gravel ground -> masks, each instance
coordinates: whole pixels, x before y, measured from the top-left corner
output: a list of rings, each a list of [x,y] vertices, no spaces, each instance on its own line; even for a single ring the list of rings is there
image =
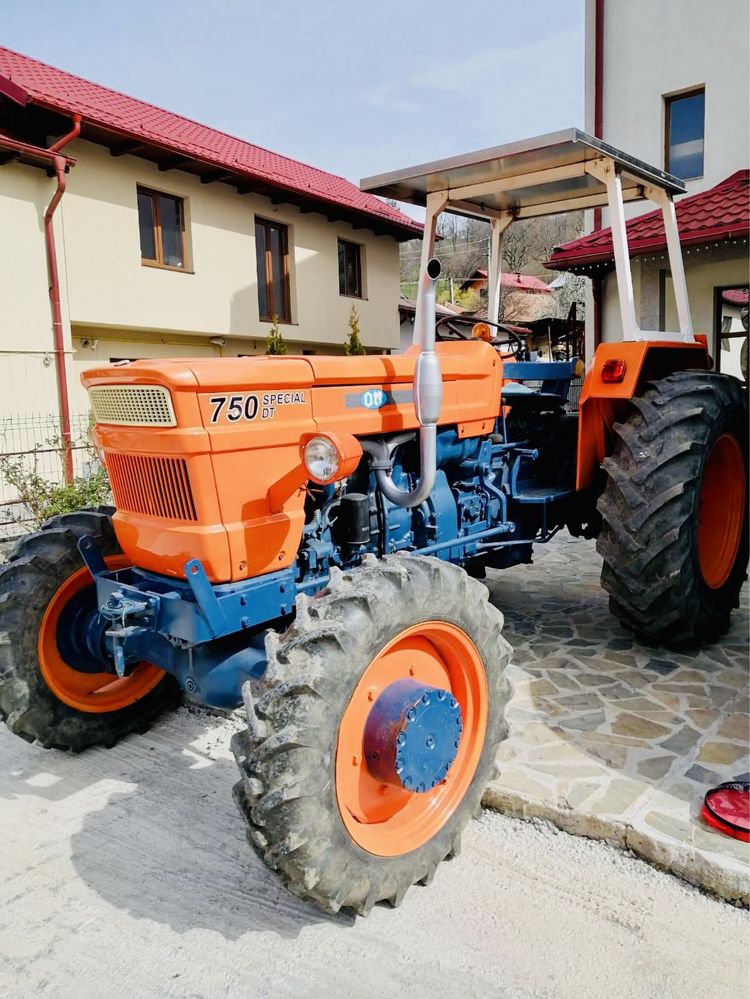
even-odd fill
[[[709,897],[621,851],[538,824],[487,813],[466,832],[462,856],[442,866],[431,888],[413,888],[398,911],[378,906],[366,921],[349,916],[325,917],[289,896],[250,851],[229,792],[236,776],[227,741],[238,720],[180,709],[145,736],[133,736],[111,751],[94,750],[75,758],[29,746],[0,729],[0,980],[4,997],[135,997],[392,996],[603,997],[697,997],[745,994],[749,974],[746,913]]]

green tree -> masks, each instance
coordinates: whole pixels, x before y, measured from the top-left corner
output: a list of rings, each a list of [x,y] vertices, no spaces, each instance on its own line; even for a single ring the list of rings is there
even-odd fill
[[[283,355],[287,354],[287,346],[284,340],[278,324],[278,318],[275,314],[272,318],[272,325],[266,341],[266,355]]]
[[[359,316],[356,307],[352,305],[348,323],[350,331],[345,346],[345,353],[348,355],[366,355],[366,350],[360,339]]]

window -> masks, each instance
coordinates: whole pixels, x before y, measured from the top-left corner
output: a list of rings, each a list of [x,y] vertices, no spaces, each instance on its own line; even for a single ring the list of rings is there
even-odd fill
[[[702,89],[665,99],[666,123],[665,142],[665,170],[685,180],[701,177],[704,172],[704,141],[705,91]]]
[[[137,193],[141,252],[142,262],[147,265],[178,269],[185,269],[185,232],[183,199],[138,187]]]
[[[361,247],[357,244],[338,239],[339,290],[341,295],[362,298]]]
[[[272,321],[275,316],[280,322],[291,323],[288,248],[288,227],[283,225],[256,218],[255,231],[259,311],[261,321]]]
[[[715,304],[714,343],[713,354],[717,371],[735,376],[748,387],[748,304],[750,297],[750,290],[746,284],[738,286],[714,288]]]

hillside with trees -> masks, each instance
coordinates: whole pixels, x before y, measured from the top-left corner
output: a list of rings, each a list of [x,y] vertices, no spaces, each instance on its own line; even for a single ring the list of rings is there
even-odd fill
[[[490,225],[486,222],[445,213],[440,217],[438,228],[439,240],[435,253],[443,265],[436,298],[441,303],[452,302],[470,312],[479,307],[481,295],[475,290],[461,291],[460,286],[479,268],[487,269],[490,239]],[[557,276],[542,266],[554,247],[578,237],[583,231],[583,212],[575,212],[514,222],[504,235],[502,271],[535,276],[549,283]],[[413,299],[416,293],[421,249],[421,240],[412,240],[401,245],[401,292],[404,297]],[[585,278],[566,274],[566,281],[555,291],[557,318],[567,318],[572,302],[576,303],[578,318],[583,317]],[[512,313],[514,296],[502,294],[499,319],[511,322],[516,318]]]

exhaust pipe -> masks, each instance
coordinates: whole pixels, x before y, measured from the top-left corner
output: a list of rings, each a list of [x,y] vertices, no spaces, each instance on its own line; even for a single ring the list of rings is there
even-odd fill
[[[418,507],[430,494],[434,485],[436,473],[436,430],[442,403],[442,379],[439,359],[435,352],[436,296],[436,283],[441,270],[440,262],[433,257],[428,262],[420,283],[417,302],[413,342],[422,348],[416,364],[413,395],[416,414],[420,424],[420,476],[414,489],[406,492],[396,487],[391,477],[392,465],[387,447],[383,442],[361,442],[363,449],[375,458],[372,465],[379,489],[392,504],[402,507]]]

